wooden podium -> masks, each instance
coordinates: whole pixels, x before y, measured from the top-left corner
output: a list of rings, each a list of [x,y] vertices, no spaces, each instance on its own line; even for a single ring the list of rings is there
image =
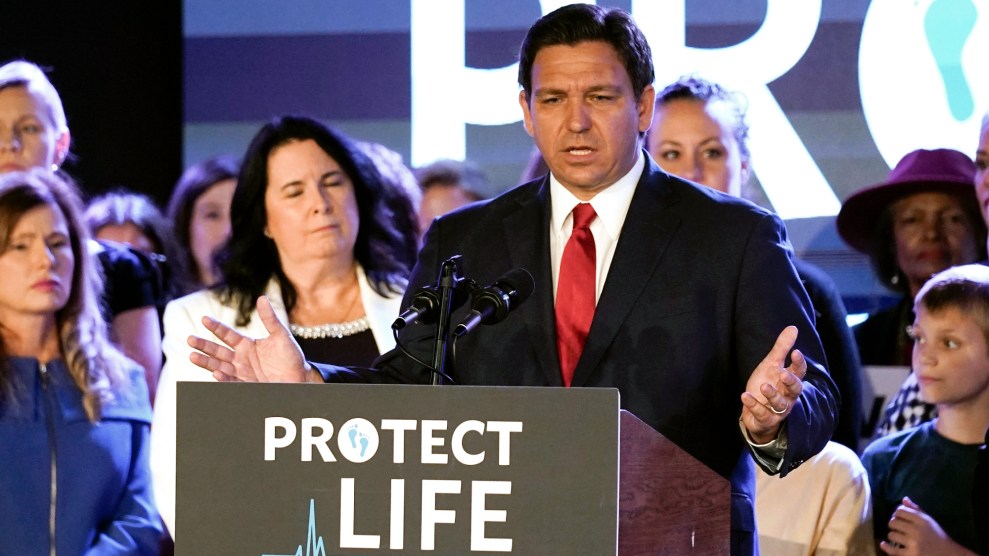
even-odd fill
[[[730,485],[728,481],[694,458],[629,412],[620,410],[619,556],[672,555],[722,555],[730,553]]]
[[[619,409],[618,390],[498,387],[178,383],[176,553],[275,556],[361,554],[454,554],[588,555],[727,554],[729,547],[729,483],[632,415]]]

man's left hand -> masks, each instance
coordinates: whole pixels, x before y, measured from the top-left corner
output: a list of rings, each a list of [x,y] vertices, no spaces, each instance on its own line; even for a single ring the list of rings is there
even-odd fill
[[[788,326],[780,334],[771,350],[750,376],[741,398],[743,405],[741,419],[754,443],[763,444],[770,442],[777,437],[784,421],[792,410],[802,390],[802,379],[807,371],[807,362],[799,350],[792,350],[799,332],[795,326]],[[790,367],[785,367],[786,358],[789,353],[791,361]]]

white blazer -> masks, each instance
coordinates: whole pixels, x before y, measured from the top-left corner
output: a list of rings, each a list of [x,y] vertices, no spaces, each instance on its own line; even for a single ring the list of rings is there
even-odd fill
[[[211,339],[212,335],[201,323],[202,316],[208,315],[232,327],[239,332],[253,338],[267,337],[268,333],[255,310],[247,327],[234,326],[238,309],[221,303],[218,293],[210,290],[203,290],[172,301],[166,307],[163,318],[164,328],[163,350],[166,361],[159,378],[151,429],[150,458],[154,495],[159,512],[174,539],[175,537],[176,441],[176,384],[180,381],[215,381],[211,373],[192,364],[188,358],[192,350],[186,342],[189,334]],[[391,325],[401,310],[402,293],[389,298],[383,297],[372,289],[363,269],[358,264],[357,274],[361,298],[379,353],[383,353],[395,347]],[[288,319],[277,280],[271,279],[264,294],[269,298],[277,317],[286,324]]]

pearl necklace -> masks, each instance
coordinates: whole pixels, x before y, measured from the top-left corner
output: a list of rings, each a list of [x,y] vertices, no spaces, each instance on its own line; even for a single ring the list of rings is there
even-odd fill
[[[366,315],[348,322],[340,323],[330,323],[313,326],[303,326],[292,323],[289,326],[291,332],[294,336],[306,339],[341,338],[357,334],[365,331],[370,328],[370,323]]]

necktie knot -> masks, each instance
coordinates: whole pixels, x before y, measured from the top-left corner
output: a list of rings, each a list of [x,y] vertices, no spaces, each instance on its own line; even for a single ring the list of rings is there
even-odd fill
[[[589,228],[590,224],[596,216],[596,212],[590,203],[581,203],[576,205],[572,211],[573,217],[573,229],[585,229]]]

